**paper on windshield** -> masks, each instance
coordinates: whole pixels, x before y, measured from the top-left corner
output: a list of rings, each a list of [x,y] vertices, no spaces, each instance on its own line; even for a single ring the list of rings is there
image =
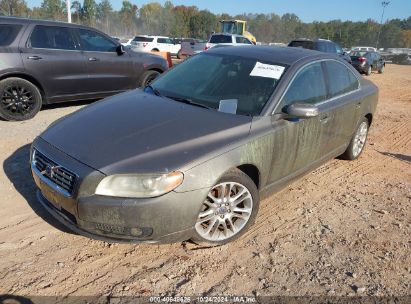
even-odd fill
[[[221,112],[223,112],[231,114],[236,114],[237,111],[238,101],[237,99],[229,99],[225,100],[220,100],[219,105],[219,109],[217,109]]]
[[[281,66],[276,65],[264,64],[259,62],[258,61],[250,74],[250,76],[264,77],[268,78],[279,79],[283,73],[285,68]]]

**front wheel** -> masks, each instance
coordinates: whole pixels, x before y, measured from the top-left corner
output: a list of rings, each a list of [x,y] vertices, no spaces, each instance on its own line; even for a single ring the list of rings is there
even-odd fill
[[[12,78],[8,78],[0,81],[0,117],[9,121],[20,121],[33,118],[40,110],[42,105],[42,97],[38,88],[30,82],[24,79],[14,77]]]
[[[254,222],[259,206],[259,197],[257,188],[253,181],[244,173],[239,170],[232,170],[226,174],[212,187],[202,205],[195,226],[195,235],[191,238],[195,243],[215,246],[227,243],[241,236]]]
[[[354,135],[349,144],[349,145],[346,150],[341,156],[341,158],[349,160],[354,160],[358,158],[362,152],[364,148],[366,141],[368,133],[369,128],[369,124],[368,119],[364,117],[360,122]]]
[[[153,80],[157,78],[160,74],[158,71],[150,70],[143,73],[142,78],[140,86],[143,88],[150,84]]]

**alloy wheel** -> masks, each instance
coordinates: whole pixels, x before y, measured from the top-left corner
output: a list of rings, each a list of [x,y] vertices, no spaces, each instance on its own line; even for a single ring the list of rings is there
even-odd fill
[[[363,121],[358,128],[354,138],[353,147],[352,153],[354,157],[357,157],[361,152],[365,144],[366,139],[368,130],[368,126],[367,122]]]
[[[31,112],[35,107],[35,99],[32,92],[28,89],[23,86],[13,85],[14,86],[9,86],[4,89],[3,92],[0,105],[4,111],[14,116],[19,115],[23,116]]]
[[[218,184],[211,189],[202,205],[195,227],[196,232],[203,238],[209,241],[223,241],[236,235],[244,228],[250,219],[253,209],[253,199],[249,190],[242,184],[234,182],[224,182]]]

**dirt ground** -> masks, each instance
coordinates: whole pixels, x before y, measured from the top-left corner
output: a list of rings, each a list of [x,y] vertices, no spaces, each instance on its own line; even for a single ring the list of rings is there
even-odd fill
[[[66,232],[45,213],[36,202],[34,184],[29,171],[29,145],[51,122],[84,106],[84,104],[54,106],[43,110],[33,120],[22,122],[0,122],[0,273],[0,294],[29,295],[97,295],[101,296],[142,295],[271,295],[282,296],[325,295],[342,296],[353,295],[400,296],[411,295],[411,66],[388,65],[384,74],[372,74],[369,78],[380,87],[380,101],[364,154],[356,162],[333,160],[262,202],[256,223],[241,239],[228,245],[215,248],[201,248],[191,244],[153,245],[138,245],[110,244],[92,240]]]

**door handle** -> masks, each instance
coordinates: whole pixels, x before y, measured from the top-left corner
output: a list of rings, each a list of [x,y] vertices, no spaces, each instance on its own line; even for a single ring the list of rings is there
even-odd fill
[[[39,60],[43,58],[39,56],[38,56],[28,56],[27,59],[34,60]]]
[[[89,59],[88,57],[88,61],[99,61],[99,59],[94,57],[90,57]]]

